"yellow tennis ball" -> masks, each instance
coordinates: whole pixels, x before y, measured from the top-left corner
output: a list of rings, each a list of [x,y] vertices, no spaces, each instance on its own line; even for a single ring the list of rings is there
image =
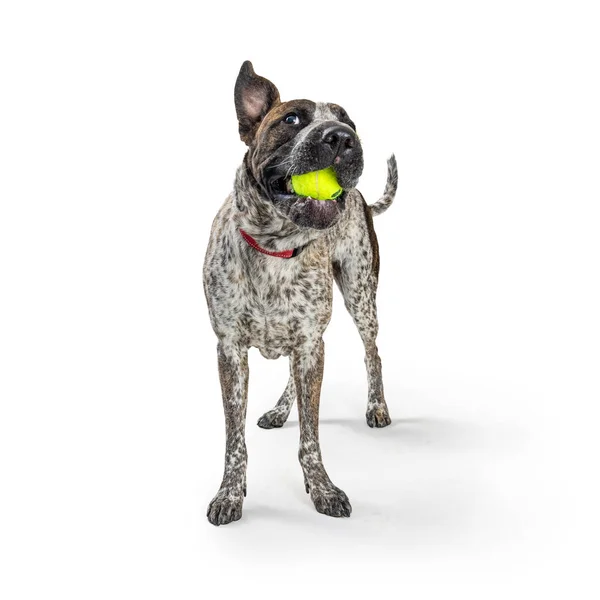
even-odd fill
[[[343,191],[338,182],[333,168],[328,168],[299,175],[292,176],[291,180],[294,191],[297,195],[320,200],[331,200],[337,198]]]

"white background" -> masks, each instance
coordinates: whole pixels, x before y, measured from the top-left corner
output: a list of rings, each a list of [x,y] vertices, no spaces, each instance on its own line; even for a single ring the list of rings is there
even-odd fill
[[[325,592],[344,597],[470,598],[597,597],[599,410],[598,166],[600,157],[599,22],[594,2],[371,2],[363,4],[315,2],[4,2],[0,11],[0,386],[0,595],[4,598],[319,598]],[[304,490],[297,454],[297,413],[282,430],[260,431],[255,420],[276,401],[287,380],[287,361],[268,362],[252,349],[248,420],[249,482],[242,521],[216,529],[205,520],[206,507],[221,482],[224,428],[212,333],[202,291],[201,267],[212,218],[228,193],[245,148],[238,138],[233,101],[233,83],[245,58],[278,85],[283,99],[304,98],[342,103],[359,127],[367,163],[359,187],[371,203],[384,189],[386,156],[395,151],[401,175],[394,207],[375,221],[382,254],[379,308],[385,387],[394,425],[374,431],[365,425],[366,384],[361,343],[336,291],[334,316],[327,332],[321,435],[325,463],[334,482],[347,492],[353,504],[352,518],[336,520],[317,514]]]

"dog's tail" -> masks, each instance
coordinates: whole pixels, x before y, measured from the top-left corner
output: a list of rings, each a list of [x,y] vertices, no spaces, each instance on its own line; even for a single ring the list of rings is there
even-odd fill
[[[386,211],[391,205],[394,199],[398,185],[398,174],[395,156],[392,154],[387,162],[388,168],[386,186],[382,197],[375,203],[369,206],[374,217]]]

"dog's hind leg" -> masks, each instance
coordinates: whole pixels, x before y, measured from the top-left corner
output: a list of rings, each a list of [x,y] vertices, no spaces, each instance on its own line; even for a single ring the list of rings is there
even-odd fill
[[[346,307],[357,327],[365,348],[365,362],[368,380],[368,401],[366,415],[367,425],[379,428],[389,425],[391,421],[384,395],[381,361],[376,343],[378,328],[376,297],[379,269],[379,255],[377,239],[373,227],[372,216],[369,208],[361,197],[362,209],[355,212],[356,216],[348,226],[346,236],[336,248],[333,264],[335,280],[342,293]]]
[[[293,376],[290,372],[290,376],[286,387],[275,407],[264,414],[258,421],[258,426],[265,429],[278,428],[283,426],[287,419],[296,398],[296,389]],[[291,367],[291,359],[290,364]]]
[[[381,361],[376,343],[376,339],[378,332],[378,325],[375,298],[376,282],[367,276],[365,280],[360,281],[354,278],[344,277],[341,287],[346,307],[353,318],[363,342],[365,350],[365,363],[368,381],[368,401],[366,413],[367,424],[371,427],[376,427],[380,428],[389,425],[391,421],[384,395]]]
[[[330,516],[341,517],[349,517],[352,509],[346,494],[332,483],[323,465],[318,430],[320,395],[323,374],[324,358],[324,344],[322,339],[308,341],[292,353],[292,370],[297,392],[300,433],[299,459],[303,471],[306,490],[310,495],[317,511]]]
[[[220,341],[218,347],[218,363],[225,415],[226,429],[226,449],[224,473],[220,489],[209,505],[207,513],[208,520],[215,525],[226,524],[241,518],[243,499],[246,494],[246,481],[247,451],[245,441],[245,424],[247,404],[248,380],[248,360],[247,349],[236,344]]]

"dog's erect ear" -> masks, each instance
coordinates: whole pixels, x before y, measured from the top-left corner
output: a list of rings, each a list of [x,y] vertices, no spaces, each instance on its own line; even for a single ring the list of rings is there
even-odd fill
[[[275,85],[268,80],[256,74],[250,61],[245,61],[242,66],[235,85],[234,99],[239,125],[240,137],[247,145],[251,144],[257,129],[263,119],[272,107],[280,103],[279,93]]]

